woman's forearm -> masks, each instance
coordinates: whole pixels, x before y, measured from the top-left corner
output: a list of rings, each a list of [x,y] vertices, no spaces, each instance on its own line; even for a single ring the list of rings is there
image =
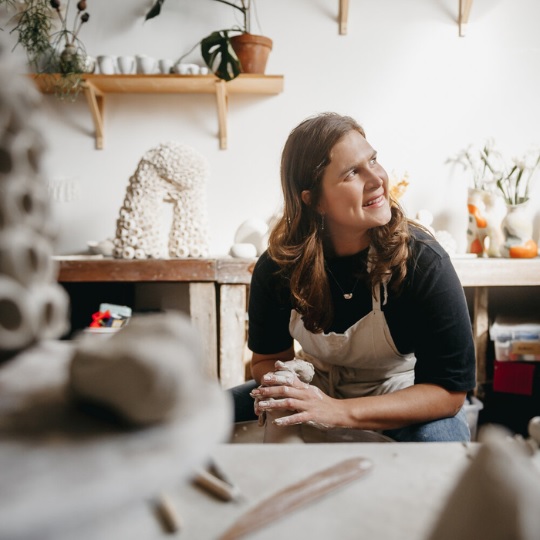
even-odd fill
[[[466,396],[466,392],[451,392],[440,386],[431,384],[419,384],[388,394],[342,400],[343,424],[347,427],[372,430],[391,429],[422,422],[453,416],[458,412],[463,405]]]
[[[294,350],[292,346],[290,349],[271,355],[264,355],[253,353],[251,364],[251,372],[252,376],[258,384],[261,384],[261,380],[264,374],[275,371],[275,362],[279,360],[284,361],[288,361],[294,359]]]
[[[273,375],[268,374],[263,381],[270,386],[264,386],[254,390],[252,394],[257,400],[259,409],[263,411],[290,411],[290,415],[281,417],[275,422],[282,426],[305,423],[326,428],[349,428],[373,430],[391,429],[442,418],[454,416],[462,406],[465,398],[465,392],[451,392],[439,386],[430,384],[419,384],[388,394],[345,399],[337,399],[324,394],[317,387],[296,381],[294,386],[282,386]]]

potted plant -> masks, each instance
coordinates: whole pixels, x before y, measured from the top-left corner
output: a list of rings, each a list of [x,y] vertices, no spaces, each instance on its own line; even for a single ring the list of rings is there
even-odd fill
[[[272,48],[272,40],[268,37],[257,35],[251,33],[251,20],[254,7],[254,0],[214,0],[238,10],[242,17],[242,25],[213,32],[200,41],[201,52],[203,59],[209,68],[216,76],[227,81],[235,78],[241,73],[264,73],[268,56]],[[145,20],[153,18],[160,14],[162,6],[165,0],[156,0],[152,7],[146,16]]]
[[[79,0],[76,5],[76,12],[73,18],[70,13],[70,0],[63,3],[59,0],[29,0],[22,5],[11,0],[0,0],[0,6],[17,7],[17,11],[8,23],[13,25],[11,32],[15,33],[17,37],[16,46],[21,45],[25,50],[31,69],[36,73],[61,73],[55,89],[61,93],[72,93],[80,87],[81,78],[80,74],[93,71],[93,63],[86,53],[83,43],[78,36],[82,27],[90,18],[87,8],[87,0]],[[68,22],[73,20],[71,28]]]

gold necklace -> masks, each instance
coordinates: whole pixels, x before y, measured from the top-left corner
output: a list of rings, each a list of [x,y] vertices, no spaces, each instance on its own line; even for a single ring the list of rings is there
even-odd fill
[[[326,267],[326,269],[333,279],[337,285],[341,292],[345,300],[349,300],[351,299],[360,279],[360,277],[358,277],[350,293],[345,293],[345,292],[330,269],[330,268]]]

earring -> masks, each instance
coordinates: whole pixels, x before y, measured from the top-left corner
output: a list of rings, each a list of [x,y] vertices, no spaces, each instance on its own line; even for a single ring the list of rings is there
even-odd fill
[[[321,225],[320,230],[323,231],[324,231],[325,228],[324,215],[323,213],[321,216]]]

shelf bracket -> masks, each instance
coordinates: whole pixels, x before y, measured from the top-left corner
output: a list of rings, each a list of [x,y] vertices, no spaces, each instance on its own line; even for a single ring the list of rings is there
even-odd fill
[[[95,137],[96,149],[103,149],[104,127],[103,121],[104,115],[104,94],[90,82],[87,79],[84,83],[84,91],[92,117],[95,129]]]
[[[458,17],[459,35],[461,37],[465,36],[466,32],[466,29],[468,22],[473,0],[459,0],[459,13]]]
[[[339,16],[338,14],[339,22],[339,35],[346,35],[348,28],[347,29],[348,22],[349,4],[349,0],[339,0]]]
[[[226,83],[224,80],[220,80],[215,83],[216,98],[218,114],[219,136],[219,145],[220,149],[227,149],[227,120],[228,98]]]

